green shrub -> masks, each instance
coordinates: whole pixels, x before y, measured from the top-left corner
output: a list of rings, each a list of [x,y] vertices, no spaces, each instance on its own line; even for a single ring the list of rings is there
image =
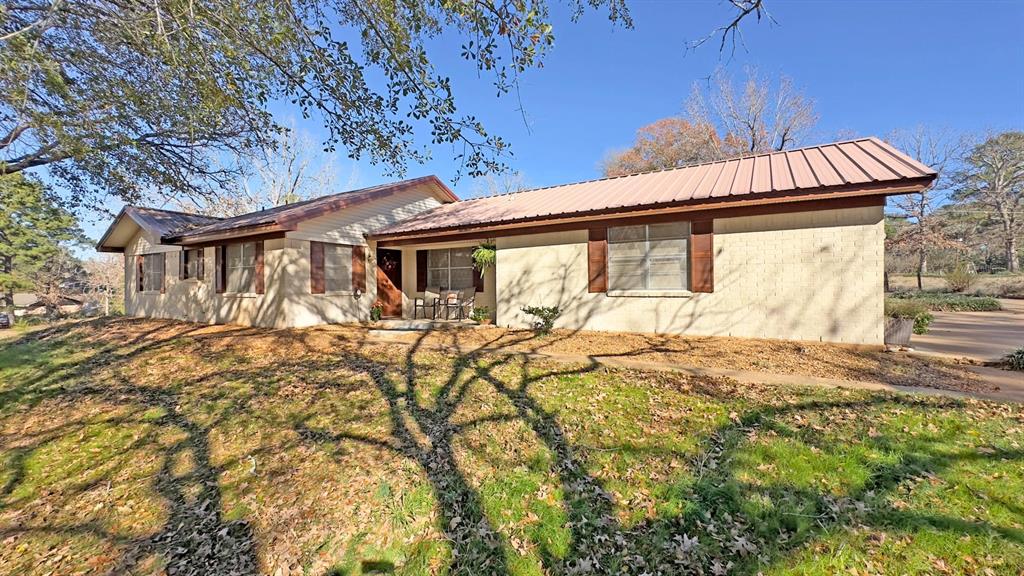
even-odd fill
[[[967,262],[960,261],[950,270],[945,273],[944,277],[950,290],[957,292],[964,292],[970,288],[974,283],[977,278],[977,274],[972,270]]]
[[[521,308],[521,311],[528,315],[534,316],[538,320],[534,321],[533,327],[536,332],[541,335],[547,334],[552,330],[555,320],[560,316],[561,312],[560,308],[555,306],[527,306]]]
[[[885,315],[892,318],[909,319],[914,321],[913,333],[917,334],[923,334],[927,332],[928,327],[934,318],[925,305],[914,300],[887,298],[885,304]]]
[[[471,319],[477,322],[482,322],[490,318],[490,308],[487,306],[475,306],[472,311],[470,315]]]
[[[1006,361],[1009,369],[1017,371],[1024,371],[1024,346],[1021,346],[1006,356]]]
[[[1002,309],[999,301],[995,298],[987,296],[975,296],[936,292],[917,292],[907,291],[892,294],[892,298],[919,302],[932,311],[994,311]]]

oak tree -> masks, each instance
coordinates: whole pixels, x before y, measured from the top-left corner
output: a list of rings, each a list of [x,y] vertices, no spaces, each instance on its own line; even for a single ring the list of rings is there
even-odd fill
[[[964,167],[956,175],[955,199],[976,202],[991,211],[992,218],[999,223],[1001,240],[1008,271],[1020,272],[1019,240],[1024,233],[1024,132],[1012,131],[992,136],[971,149],[965,160]]]

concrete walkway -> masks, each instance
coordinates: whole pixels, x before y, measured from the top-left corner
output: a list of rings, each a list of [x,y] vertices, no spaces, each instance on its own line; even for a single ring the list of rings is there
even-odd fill
[[[935,320],[931,325],[927,334],[911,336],[911,346],[920,353],[958,358],[967,358],[981,362],[997,361],[1013,350],[1024,345],[1024,300],[1000,299],[1004,309],[996,312],[934,312]]]
[[[695,376],[728,377],[742,383],[784,385],[800,385],[888,392],[957,398],[965,398],[1024,403],[1024,374],[992,368],[968,367],[990,383],[1001,389],[989,392],[966,392],[920,387],[896,386],[877,382],[816,377],[802,375],[782,374],[754,371],[707,368],[625,358],[579,355],[568,355],[539,352],[523,352],[500,347],[481,347],[477,348],[447,345],[421,344],[419,348],[461,354],[515,355],[537,360],[545,360],[570,364],[597,365],[615,368],[676,372]],[[382,343],[413,345],[415,341],[408,333],[397,333],[392,335],[378,335],[372,340]]]

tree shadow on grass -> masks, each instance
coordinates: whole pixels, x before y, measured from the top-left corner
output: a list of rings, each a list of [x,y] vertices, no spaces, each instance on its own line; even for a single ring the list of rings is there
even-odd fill
[[[581,375],[601,367],[596,364],[555,369],[536,364],[528,355],[484,356],[475,352],[453,355],[450,375],[434,396],[434,408],[427,408],[416,395],[417,379],[431,364],[419,365],[415,356],[422,339],[410,347],[404,359],[405,389],[400,389],[386,376],[388,362],[375,362],[369,372],[388,403],[396,443],[386,446],[416,460],[429,475],[442,517],[442,528],[454,548],[453,572],[499,573],[506,560],[500,538],[481,511],[480,498],[464,479],[451,448],[458,427],[450,419],[472,382],[484,382],[510,401],[516,414],[495,419],[522,421],[553,456],[552,470],[559,479],[569,539],[568,552],[560,555],[541,542],[536,543],[545,572],[552,574],[755,574],[837,528],[863,526],[899,531],[910,525],[965,534],[992,535],[1024,544],[1024,534],[1018,529],[981,522],[971,522],[940,514],[926,514],[894,508],[887,500],[907,480],[941,473],[962,462],[979,459],[1024,461],[1024,454],[1017,451],[981,455],[975,452],[951,453],[938,442],[919,441],[910,449],[887,444],[884,436],[870,441],[879,449],[899,455],[894,462],[869,463],[869,478],[841,497],[824,490],[786,483],[751,483],[740,476],[734,460],[744,451],[748,438],[762,431],[791,434],[783,423],[784,418],[841,409],[859,411],[888,406],[896,408],[919,404],[915,398],[860,394],[851,399],[807,400],[755,407],[705,436],[696,456],[690,455],[693,479],[682,487],[688,506],[678,515],[659,515],[628,527],[617,518],[613,495],[588,471],[587,448],[572,443],[555,414],[545,408],[531,392],[531,385],[545,378]],[[733,400],[730,390],[714,379],[677,377],[687,382],[688,392],[719,402]],[[519,362],[518,382],[496,372]],[[321,439],[367,441],[351,435],[332,434]],[[955,401],[929,401],[932,410],[955,406]],[[406,418],[424,433],[428,441],[418,442]],[[470,519],[471,532],[460,529],[453,519]],[[649,452],[645,447],[621,446],[622,451]],[[762,509],[751,506],[753,498],[771,503]],[[815,438],[792,438],[811,447]]]
[[[93,372],[102,365],[112,374],[141,354],[171,347],[174,342],[202,328],[173,322],[155,322],[152,328],[139,332],[128,342],[93,343],[88,359],[59,370],[43,369],[2,391],[6,406],[28,411],[51,397],[70,403],[95,401],[128,408],[127,415],[99,421],[114,426],[146,424],[153,429],[127,446],[122,451],[156,447],[163,462],[152,484],[167,506],[167,521],[154,535],[128,538],[108,529],[101,522],[57,523],[36,520],[0,527],[0,540],[12,536],[49,535],[69,539],[78,536],[97,538],[117,547],[122,553],[107,573],[120,574],[162,566],[168,574],[233,575],[257,573],[256,545],[252,531],[246,522],[228,522],[223,519],[218,479],[219,469],[210,462],[208,427],[196,424],[181,411],[182,398],[174,390],[137,385],[126,376],[116,377],[115,381],[95,381]],[[79,419],[55,425],[17,449],[4,467],[12,472],[0,491],[0,504],[4,504],[26,477],[26,459],[35,452],[96,422]],[[64,507],[77,495],[112,481],[121,468],[115,465],[88,482],[66,486],[53,504]],[[31,344],[60,336],[64,326],[31,334],[10,346]],[[159,437],[166,432],[179,437],[163,446]],[[40,367],[49,366],[46,358],[35,358]],[[78,329],[101,328],[90,323],[86,323]],[[158,337],[159,332],[170,329],[172,333]],[[94,468],[108,463],[94,462]]]

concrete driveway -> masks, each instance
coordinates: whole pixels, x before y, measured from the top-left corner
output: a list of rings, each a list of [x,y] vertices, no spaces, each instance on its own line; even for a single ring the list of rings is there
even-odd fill
[[[965,357],[984,362],[999,360],[1009,352],[1024,345],[1024,300],[1001,299],[1003,310],[994,312],[934,312],[935,319],[926,335],[912,335],[911,342],[912,347],[919,352],[960,358]]]

